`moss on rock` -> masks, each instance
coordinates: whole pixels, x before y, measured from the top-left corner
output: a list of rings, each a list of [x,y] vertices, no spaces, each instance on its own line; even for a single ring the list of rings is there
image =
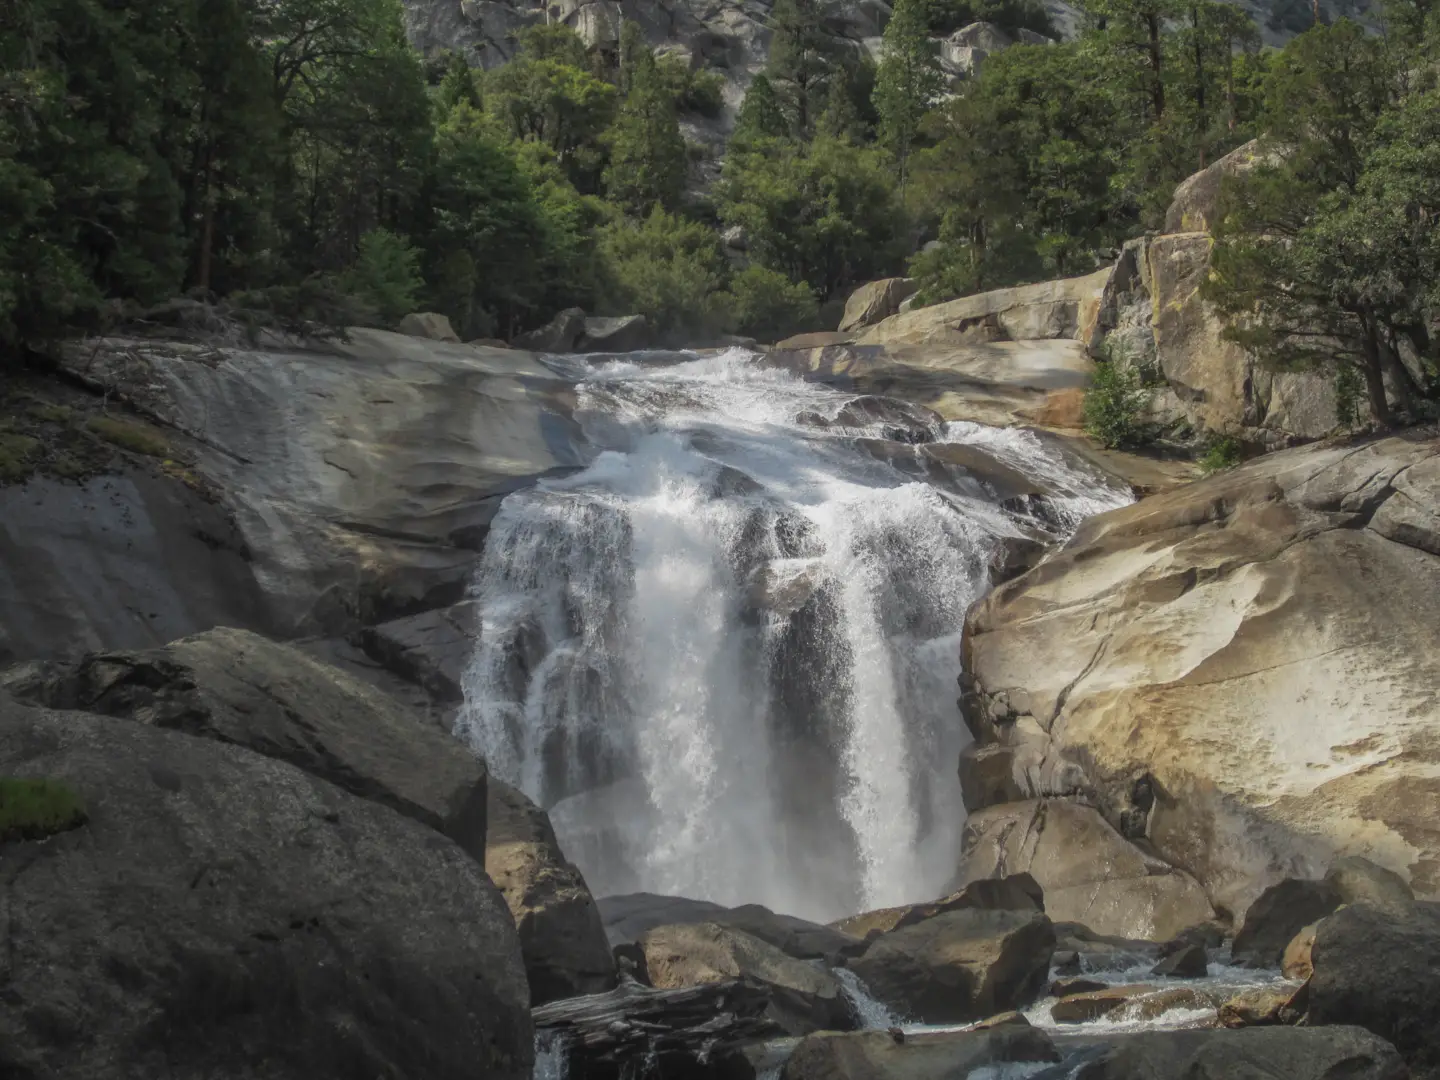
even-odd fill
[[[0,842],[40,839],[81,826],[87,821],[87,815],[80,797],[60,781],[46,778],[0,778]]]
[[[89,431],[105,441],[126,450],[153,457],[164,458],[169,454],[170,448],[167,440],[155,430],[143,424],[120,420],[110,416],[94,416],[86,425]]]

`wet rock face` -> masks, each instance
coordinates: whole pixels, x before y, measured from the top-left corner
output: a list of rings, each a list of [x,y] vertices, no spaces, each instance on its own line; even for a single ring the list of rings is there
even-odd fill
[[[34,566],[38,581],[17,586],[16,611],[37,610],[38,603],[69,615],[35,620],[30,632],[40,639],[19,657],[55,655],[73,648],[145,647],[221,623],[244,626],[282,637],[350,634],[360,627],[459,602],[503,496],[580,462],[582,441],[570,417],[573,383],[520,350],[477,347],[357,328],[347,342],[309,351],[279,341],[253,349],[171,340],[106,338],[64,351],[64,371],[99,392],[127,400],[194,448],[193,481],[212,501],[176,512],[171,495],[117,488],[116,518],[129,522],[123,552],[113,543],[114,521],[47,496],[45,513],[24,511],[25,534],[14,538],[16,566]],[[94,552],[105,552],[105,575],[96,575]]]
[[[1218,476],[1089,520],[1070,543],[1028,573],[997,588],[971,612],[967,625],[965,716],[982,738],[1013,750],[1013,775],[1027,795],[1081,797],[1129,838],[1191,874],[1215,906],[1239,920],[1267,886],[1287,876],[1319,878],[1338,853],[1359,849],[1426,898],[1440,890],[1440,833],[1434,829],[1440,634],[1433,612],[1440,604],[1440,491],[1429,479],[1440,472],[1440,443],[1420,437],[1284,450]],[[1275,944],[1275,963],[1292,933]]]
[[[5,1008],[0,1011],[0,1073],[94,1080],[139,1080],[160,1075],[206,1076],[222,1080],[339,1080],[362,1076],[422,1075],[447,1080],[484,1076],[515,1080],[530,1077],[533,1040],[524,968],[510,915],[478,863],[451,840],[415,821],[250,750],[123,720],[23,708],[0,694],[0,773],[58,779],[82,797],[89,823],[41,843],[3,844],[6,919]]]

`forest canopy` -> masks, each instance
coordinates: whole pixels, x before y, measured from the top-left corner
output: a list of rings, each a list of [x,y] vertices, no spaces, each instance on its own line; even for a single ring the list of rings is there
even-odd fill
[[[1413,371],[1435,361],[1440,193],[1439,6],[1432,0],[1386,0],[1380,33],[1344,19],[1310,26],[1281,49],[1261,49],[1259,30],[1241,9],[1215,0],[1087,0],[1078,38],[993,52],[968,80],[943,72],[936,37],[980,19],[1024,42],[1055,31],[1035,0],[896,0],[877,61],[833,32],[829,0],[774,0],[769,60],[729,119],[720,75],[652,51],[635,23],[625,23],[615,48],[591,49],[564,24],[522,29],[509,63],[481,71],[458,53],[424,59],[407,44],[397,0],[17,0],[0,21],[0,286],[0,340],[10,346],[97,326],[183,294],[316,324],[392,326],[411,309],[442,311],[465,338],[511,337],[572,306],[598,313],[642,313],[673,342],[699,342],[737,333],[769,338],[833,323],[837,305],[860,282],[897,273],[917,277],[921,303],[1097,268],[1130,238],[1158,228],[1178,182],[1257,136],[1276,149],[1265,166],[1229,188],[1207,295],[1233,319],[1242,342],[1283,366],[1329,367],[1382,420],[1389,416],[1381,379],[1406,410],[1435,389]],[[713,163],[685,131],[734,120],[725,160]]]

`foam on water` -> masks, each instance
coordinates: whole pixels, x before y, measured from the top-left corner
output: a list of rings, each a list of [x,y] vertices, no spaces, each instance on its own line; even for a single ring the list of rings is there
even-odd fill
[[[1047,530],[1052,538],[1129,498],[1030,433],[939,422],[901,407],[844,412],[855,396],[803,381],[744,351],[733,351],[664,366],[622,360],[590,368],[577,388],[576,419],[597,453],[587,469],[506,498],[494,522],[473,587],[484,614],[459,726],[499,775],[551,810],[563,844],[598,894],[651,890],[733,904],[750,902],[817,919],[939,895],[953,869],[963,813],[953,768],[966,736],[954,705],[959,639],[966,610],[987,588],[989,561],[1002,538]],[[981,475],[934,464],[913,441],[961,444],[1032,480],[1044,497],[1004,505]]]

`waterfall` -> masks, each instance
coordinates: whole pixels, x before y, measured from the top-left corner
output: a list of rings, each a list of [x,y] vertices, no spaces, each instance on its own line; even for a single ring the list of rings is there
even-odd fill
[[[745,351],[659,364],[636,359],[577,367],[576,419],[597,454],[585,470],[507,497],[496,517],[472,589],[481,602],[482,624],[458,726],[495,772],[549,809],[566,854],[580,865],[596,895],[649,890],[734,904],[750,902],[817,919],[934,896],[953,873],[963,810],[953,770],[966,736],[954,706],[959,640],[966,610],[986,589],[992,556],[1006,537],[1056,539],[1089,515],[1129,499],[1034,433],[943,422],[923,409],[807,383]]]

